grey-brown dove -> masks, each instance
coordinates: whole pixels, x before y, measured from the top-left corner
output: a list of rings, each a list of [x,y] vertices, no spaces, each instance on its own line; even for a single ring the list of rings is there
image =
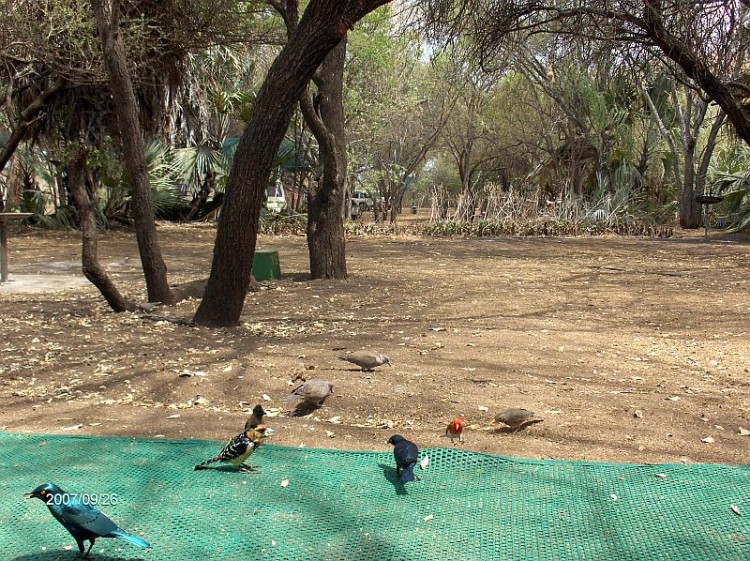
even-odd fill
[[[368,351],[358,351],[347,354],[338,356],[339,359],[352,363],[360,367],[362,371],[372,371],[377,367],[387,364],[392,367],[388,356]]]
[[[319,379],[312,379],[305,382],[293,390],[285,401],[301,400],[303,405],[314,407],[320,407],[328,396],[333,393],[333,385],[330,381]]]
[[[509,408],[500,412],[496,415],[494,421],[490,424],[502,423],[516,431],[526,426],[544,421],[541,419],[534,419],[535,413],[523,408]]]

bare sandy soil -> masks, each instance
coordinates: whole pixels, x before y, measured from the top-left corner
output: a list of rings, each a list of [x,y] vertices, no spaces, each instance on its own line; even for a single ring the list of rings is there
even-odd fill
[[[309,281],[304,237],[261,237],[259,247],[279,250],[283,277],[248,295],[240,327],[218,331],[110,311],[97,291],[80,278],[78,234],[23,230],[12,233],[10,262],[12,282],[0,286],[0,430],[48,433],[225,439],[239,432],[253,404],[261,402],[269,411],[274,444],[385,451],[387,436],[400,431],[424,447],[450,446],[444,428],[456,414],[467,420],[465,449],[515,456],[637,462],[714,462],[740,464],[750,461],[750,241],[747,236],[702,239],[702,232],[680,233],[671,239],[603,238],[555,238],[439,239],[404,236],[356,236],[347,243],[348,281]],[[208,276],[215,232],[213,225],[181,226],[162,224],[160,235],[172,282],[179,284]],[[141,301],[145,294],[134,234],[114,231],[101,237],[99,257],[123,293]],[[296,376],[331,379],[336,390],[324,407],[307,417],[290,417],[286,397]],[[495,413],[510,405],[534,410],[545,421],[514,434],[488,426]],[[395,366],[364,374],[336,357],[342,352],[367,348],[387,353]],[[173,308],[156,308],[155,316],[190,318],[198,302],[191,299]]]

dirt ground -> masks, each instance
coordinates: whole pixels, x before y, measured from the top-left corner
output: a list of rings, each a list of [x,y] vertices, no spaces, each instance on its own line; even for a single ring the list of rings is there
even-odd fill
[[[21,230],[11,234],[11,282],[0,285],[0,430],[46,433],[225,439],[239,432],[254,403],[269,409],[274,444],[347,449],[387,450],[386,438],[398,431],[424,447],[452,446],[443,431],[457,414],[467,420],[465,449],[522,457],[639,462],[711,462],[743,464],[750,460],[750,240],[747,236],[702,238],[702,232],[680,233],[670,239],[618,238],[542,238],[438,239],[407,236],[356,236],[347,242],[348,281],[310,281],[307,277],[307,256],[304,236],[261,237],[258,247],[278,249],[283,277],[248,295],[240,328],[216,331],[110,311],[97,291],[79,276],[80,241],[76,233]],[[213,225],[180,226],[161,224],[159,238],[174,284],[207,277],[215,232]],[[122,292],[141,301],[145,298],[134,234],[114,231],[101,237],[99,257]],[[307,417],[290,417],[286,397],[296,376],[331,379],[336,390],[324,407]],[[514,434],[488,426],[496,412],[511,405],[533,410],[545,421]],[[394,365],[367,374],[336,358],[342,351],[376,349],[389,355]],[[198,303],[190,299],[173,308],[156,308],[155,316],[190,318]]]

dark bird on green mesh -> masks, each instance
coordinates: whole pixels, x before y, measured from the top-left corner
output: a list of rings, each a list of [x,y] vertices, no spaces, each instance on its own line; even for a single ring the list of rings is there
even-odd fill
[[[245,424],[245,431],[258,427],[259,425],[263,424],[263,418],[266,413],[261,405],[257,404],[252,411],[252,415],[248,419]]]
[[[252,467],[244,463],[265,440],[270,435],[272,431],[262,424],[254,428],[239,434],[226,443],[221,452],[212,458],[201,463],[195,466],[193,470],[200,470],[211,469],[211,464],[218,462],[231,465],[241,472],[253,471]]]
[[[88,496],[68,493],[55,484],[47,483],[39,486],[30,493],[24,494],[28,498],[38,498],[44,502],[53,516],[73,537],[76,541],[81,555],[87,558],[97,538],[117,538],[145,549],[151,547],[149,543],[138,537],[122,530],[110,519],[88,501],[83,500]],[[89,541],[88,549],[84,555],[84,541]]]
[[[359,351],[339,356],[338,358],[356,365],[360,367],[361,371],[366,372],[372,372],[375,368],[385,364],[392,366],[389,357],[383,354],[375,353],[368,351]]]
[[[414,468],[418,460],[418,447],[412,442],[407,440],[402,436],[397,434],[392,436],[388,439],[388,443],[394,445],[393,453],[397,468],[397,473],[404,483],[420,479],[413,474]]]

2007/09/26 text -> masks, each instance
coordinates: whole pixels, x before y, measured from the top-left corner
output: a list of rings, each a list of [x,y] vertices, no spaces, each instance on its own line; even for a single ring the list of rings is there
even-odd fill
[[[90,494],[67,493],[63,495],[49,495],[46,500],[47,506],[67,506],[81,502],[85,504],[105,506],[117,504],[119,500],[117,494],[98,494],[94,493]]]

